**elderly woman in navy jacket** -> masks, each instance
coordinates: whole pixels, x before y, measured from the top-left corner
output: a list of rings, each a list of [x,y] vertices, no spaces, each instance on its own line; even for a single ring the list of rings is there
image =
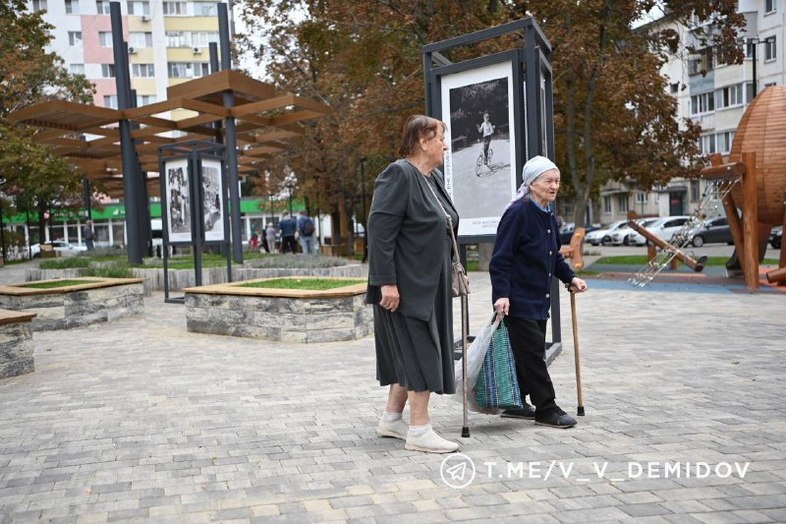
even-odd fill
[[[526,163],[523,170],[523,182],[514,199],[505,211],[499,224],[493,254],[489,265],[492,287],[492,299],[497,315],[504,315],[514,356],[522,400],[528,393],[535,408],[524,402],[524,408],[504,411],[502,417],[533,419],[538,424],[561,428],[575,426],[576,420],[559,408],[555,400],[555,393],[545,361],[545,344],[546,322],[549,317],[551,282],[553,276],[570,286],[573,292],[587,291],[587,284],[576,276],[560,252],[559,231],[555,217],[549,206],[556,199],[560,182],[560,172],[556,165],[545,157],[535,156]]]
[[[368,222],[369,266],[367,301],[374,305],[374,319],[377,360],[377,378],[382,386],[390,385],[387,405],[377,427],[380,436],[404,439],[406,449],[438,453],[454,452],[459,445],[439,436],[432,428],[428,408],[431,393],[450,394],[456,392],[453,371],[452,296],[450,290],[450,265],[451,243],[448,226],[458,226],[458,215],[443,185],[438,167],[442,163],[445,148],[445,123],[423,115],[413,115],[404,124],[399,152],[402,158],[390,164],[376,180]],[[401,418],[406,403],[410,405],[410,425]]]

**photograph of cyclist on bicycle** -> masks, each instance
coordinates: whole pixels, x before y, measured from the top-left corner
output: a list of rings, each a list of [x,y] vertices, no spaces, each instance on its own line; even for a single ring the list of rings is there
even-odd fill
[[[491,140],[495,127],[489,120],[490,117],[488,112],[483,113],[483,122],[477,126],[478,132],[482,134],[484,143],[483,147],[484,163],[487,167],[489,164],[489,148]]]

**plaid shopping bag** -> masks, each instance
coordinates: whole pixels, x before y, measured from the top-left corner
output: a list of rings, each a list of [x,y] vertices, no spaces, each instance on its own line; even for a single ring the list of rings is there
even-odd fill
[[[507,328],[502,321],[493,335],[490,346],[486,354],[477,380],[476,391],[476,401],[482,408],[490,408],[513,409],[522,407],[520,392],[515,369],[515,365]]]

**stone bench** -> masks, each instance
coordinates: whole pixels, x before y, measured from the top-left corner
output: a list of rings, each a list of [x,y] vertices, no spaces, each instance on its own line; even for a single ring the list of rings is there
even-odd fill
[[[355,284],[323,291],[245,287],[241,286],[244,282],[185,288],[187,330],[193,332],[258,338],[288,342],[309,343],[360,339],[373,332],[373,316],[371,308],[365,304],[366,283]],[[257,279],[245,282],[261,281],[267,279]]]
[[[117,318],[139,314],[143,309],[144,290],[143,279],[131,278],[78,277],[68,280],[80,280],[85,282],[79,284],[49,288],[28,287],[35,282],[0,286],[0,308],[37,314],[31,326],[34,331],[62,329],[109,321]]]
[[[32,313],[0,309],[0,379],[16,376],[34,371],[34,346],[32,336],[32,320],[36,315]]]

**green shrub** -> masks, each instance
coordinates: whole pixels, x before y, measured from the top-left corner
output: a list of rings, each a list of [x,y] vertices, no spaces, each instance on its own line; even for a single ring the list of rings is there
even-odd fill
[[[99,267],[91,266],[83,272],[83,276],[89,276],[109,278],[131,278],[134,276],[131,271],[131,270],[126,262],[113,262],[111,264]]]
[[[70,257],[61,257],[42,260],[39,267],[42,269],[58,269],[81,268],[86,268],[90,266],[90,260],[88,257],[76,256]]]

